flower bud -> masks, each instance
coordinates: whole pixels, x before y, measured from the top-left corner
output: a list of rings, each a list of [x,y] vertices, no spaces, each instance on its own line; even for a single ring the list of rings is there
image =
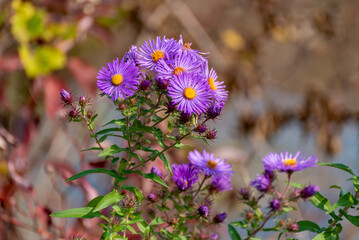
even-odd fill
[[[167,114],[172,112],[175,111],[176,107],[176,105],[172,102],[168,102],[164,104],[167,108],[166,114],[167,112]]]
[[[147,80],[142,81],[140,84],[140,89],[143,90],[147,90],[151,83],[150,80],[147,79]]]
[[[301,197],[305,199],[312,197],[314,194],[320,190],[318,186],[314,185],[308,185],[307,187],[303,188],[300,192]]]
[[[207,139],[212,140],[216,138],[216,136],[217,132],[213,130],[211,130],[207,132],[206,137]]]
[[[246,218],[249,222],[250,221],[253,219],[254,215],[255,214],[251,211],[248,211],[246,214]]]
[[[79,112],[75,109],[71,109],[68,113],[68,117],[70,121],[75,119],[79,116]]]
[[[169,80],[160,78],[157,78],[155,79],[157,87],[162,90],[166,90],[168,86],[169,82]]]
[[[209,240],[217,240],[218,239],[218,235],[214,233],[215,234],[213,234],[209,236]]]
[[[287,230],[291,232],[295,232],[299,230],[299,227],[297,223],[289,223],[286,228]]]
[[[147,199],[151,202],[155,202],[157,200],[157,196],[153,193],[149,193],[147,198],[149,198]]]
[[[174,226],[178,224],[178,219],[174,218],[171,218],[169,221],[169,225]]]
[[[207,128],[207,126],[205,125],[201,125],[197,127],[197,131],[200,133],[202,133],[206,132]]]
[[[220,223],[221,223],[226,219],[227,215],[226,213],[220,213],[222,214],[217,214],[213,219],[213,223],[217,224]]]
[[[243,200],[249,200],[250,198],[250,194],[248,189],[246,188],[241,188],[239,193],[241,196]]]
[[[219,116],[220,115],[222,110],[224,106],[224,103],[222,102],[216,102],[210,106],[207,111],[207,117],[211,119],[213,119]]]
[[[69,94],[66,90],[62,89],[60,93],[61,97],[61,99],[65,105],[69,105],[72,104],[73,100],[71,94]]]
[[[270,202],[270,206],[273,211],[278,211],[280,209],[281,205],[281,201],[278,199],[274,199]]]
[[[163,177],[162,173],[158,167],[154,166],[151,168],[151,173],[154,173],[161,178]]]
[[[182,123],[186,123],[190,121],[191,117],[192,116],[188,113],[181,112],[183,113],[180,114],[180,119],[178,120]]]
[[[79,101],[78,101],[80,106],[85,107],[88,101],[85,96],[81,96],[79,99]]]
[[[251,186],[255,187],[258,191],[263,192],[268,192],[271,187],[271,181],[266,176],[262,175],[257,175],[257,178],[251,181],[250,184]]]
[[[207,205],[203,205],[199,207],[198,210],[199,215],[203,217],[207,217],[208,213],[209,213],[209,209]]]

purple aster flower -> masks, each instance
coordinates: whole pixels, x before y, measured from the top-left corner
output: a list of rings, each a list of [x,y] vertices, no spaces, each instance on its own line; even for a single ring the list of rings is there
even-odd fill
[[[214,193],[223,192],[227,191],[232,190],[232,186],[230,178],[230,176],[222,175],[218,177],[213,177],[212,180],[209,190]]]
[[[214,130],[209,130],[206,135],[206,138],[210,140],[212,140],[216,138],[216,136],[217,132]]]
[[[232,165],[228,164],[225,159],[218,158],[220,157],[215,158],[214,155],[215,154],[207,153],[204,149],[202,154],[201,154],[196,150],[193,151],[189,152],[188,157],[191,163],[205,173],[206,176],[217,176],[217,177],[225,175],[229,176],[229,175],[233,173],[232,169]]]
[[[191,186],[198,181],[198,172],[196,168],[191,164],[180,164],[182,165],[173,164],[172,166],[173,176],[172,178],[175,183],[180,190],[183,191],[187,190]]]
[[[174,104],[178,104],[177,109],[185,113],[194,114],[199,114],[204,113],[207,109],[210,103],[210,94],[206,85],[200,75],[196,74],[188,73],[183,74],[179,74],[177,77],[175,74],[174,79],[171,80],[168,89],[168,96],[171,97]]]
[[[198,209],[198,211],[199,215],[203,217],[207,217],[207,216],[209,212],[209,207],[206,205],[201,205]]]
[[[276,211],[280,209],[281,205],[281,201],[278,199],[274,199],[270,202],[270,206],[273,211]]]
[[[270,188],[271,187],[271,183],[270,179],[263,175],[257,175],[257,178],[251,181],[250,184],[250,185],[254,187],[259,191],[263,192],[267,192]]]
[[[275,170],[279,170],[283,172],[291,173],[295,171],[302,171],[302,170],[310,167],[314,167],[317,162],[317,159],[315,155],[308,157],[300,154],[299,150],[294,156],[292,153],[285,152],[285,153],[281,152],[280,155],[276,153],[270,153],[264,157],[262,161],[265,169],[268,170],[274,171]]]
[[[155,173],[157,175],[161,178],[163,177],[162,173],[158,167],[154,166],[151,168],[151,173]]]
[[[207,62],[203,64],[203,72],[204,72],[207,83],[207,84],[210,88],[211,93],[213,98],[215,101],[226,102],[228,99],[228,91],[225,90],[225,86],[223,80],[222,82],[218,82],[217,80],[218,76],[214,69],[212,68],[209,70],[208,62]]]
[[[125,57],[125,62],[129,61],[129,60],[134,62],[137,66],[138,64],[138,53],[137,46],[132,45],[129,49],[129,50],[130,51],[126,52]]]
[[[226,213],[220,213],[222,214],[217,214],[213,219],[213,223],[217,223],[215,224],[221,223],[226,219],[227,215]]]
[[[123,57],[120,63],[118,58],[111,63],[107,63],[108,68],[104,67],[98,72],[97,79],[97,87],[106,94],[112,97],[112,101],[119,99],[117,98],[125,99],[128,97],[132,96],[137,89],[139,84],[139,78],[140,72],[138,68],[133,61],[129,61],[125,62]]]
[[[162,40],[157,36],[156,40],[152,40],[145,41],[143,45],[140,46],[138,53],[138,61],[139,65],[143,68],[147,68],[153,70],[159,62],[162,59],[166,61],[173,58],[173,56],[179,53],[181,48],[177,41],[173,39],[166,39],[164,36]]]
[[[140,89],[143,90],[147,90],[150,85],[151,85],[151,81],[147,79],[148,80],[143,80],[140,84]]]
[[[239,193],[241,196],[243,200],[249,200],[250,198],[250,193],[248,189],[249,188],[241,188]]]
[[[65,105],[68,105],[72,103],[73,101],[71,94],[66,91],[67,90],[62,89],[60,93],[61,97],[61,99]]]
[[[169,84],[169,79],[157,78],[156,76],[155,81],[155,82],[158,88],[164,90],[166,90]]]
[[[155,69],[158,78],[169,79],[173,78],[174,75],[179,76],[177,75],[186,73],[195,72],[199,72],[199,67],[202,63],[193,58],[188,54],[185,52],[175,56],[175,59],[172,61],[168,61],[160,60],[157,65]]]
[[[191,46],[193,44],[188,42],[184,43],[182,36],[183,35],[180,35],[178,43],[179,43],[181,47],[181,51],[184,52],[188,53],[192,58],[203,61],[208,61],[200,54],[206,55],[210,53],[203,53],[198,50],[192,49]]]
[[[314,185],[308,185],[308,186],[304,188],[300,191],[300,195],[301,197],[307,199],[305,198],[309,198],[311,197],[317,192],[320,190],[318,186]]]
[[[207,113],[207,117],[211,119],[213,119],[219,116],[220,115],[222,110],[224,106],[224,103],[222,102],[216,102],[214,103],[208,108]]]

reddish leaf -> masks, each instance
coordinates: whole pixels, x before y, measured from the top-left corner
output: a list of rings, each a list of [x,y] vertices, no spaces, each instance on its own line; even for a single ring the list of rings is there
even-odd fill
[[[64,86],[59,78],[54,76],[49,76],[44,79],[44,85],[45,103],[45,107],[48,117],[53,118],[56,112],[62,107],[59,95],[60,91],[64,88]]]
[[[15,55],[6,55],[0,58],[0,71],[9,72],[17,70],[21,68],[22,66],[19,58],[18,55],[14,54]]]
[[[92,96],[95,96],[97,89],[96,84],[96,80],[97,70],[92,66],[79,58],[73,57],[68,61],[68,66],[71,72],[81,87],[86,92]]]

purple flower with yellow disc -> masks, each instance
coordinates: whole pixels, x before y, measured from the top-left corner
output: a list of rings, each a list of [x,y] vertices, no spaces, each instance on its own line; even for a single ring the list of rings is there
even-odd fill
[[[314,167],[317,162],[317,157],[313,155],[308,157],[299,153],[301,152],[299,150],[295,155],[291,153],[285,152],[286,153],[281,152],[280,154],[274,153],[270,153],[263,158],[262,162],[266,170],[272,170],[270,171],[278,170],[284,172],[291,173],[297,171],[302,171],[302,170],[310,167]]]
[[[191,47],[192,43],[186,42],[186,44],[183,40],[182,35],[180,35],[180,38],[178,42],[180,44],[182,52],[185,52],[189,54],[192,58],[202,61],[208,61],[202,55],[207,55],[210,53],[203,53],[198,50],[192,49]]]
[[[198,181],[198,170],[191,164],[182,164],[178,165],[173,163],[172,167],[173,175],[172,179],[180,190],[184,191],[191,187],[192,185]]]
[[[188,157],[188,158],[192,164],[202,171],[203,171],[206,176],[214,176],[219,177],[225,175],[228,177],[233,173],[232,169],[232,165],[228,164],[226,161],[226,159],[222,159],[218,157],[216,158],[215,159],[214,154],[209,153],[204,150],[202,154],[200,153],[196,150],[189,152]]]
[[[217,81],[218,76],[214,69],[213,68],[209,69],[208,62],[207,62],[203,64],[203,71],[205,75],[206,80],[213,98],[216,101],[223,102],[223,103],[227,101],[228,99],[228,91],[225,90],[226,85],[225,87],[223,80],[222,82]]]
[[[138,88],[140,71],[133,61],[129,61],[125,62],[123,57],[120,63],[118,58],[112,62],[107,63],[107,68],[103,67],[99,71],[97,77],[97,86],[101,91],[110,96],[113,101],[117,100],[118,98],[125,99],[133,95]]]
[[[208,87],[205,83],[203,78],[199,74],[187,73],[183,73],[185,74],[174,75],[174,78],[170,82],[168,88],[168,96],[172,98],[172,103],[177,104],[177,110],[190,114],[200,114],[205,113],[211,101],[210,98],[211,96],[209,92]]]
[[[178,42],[173,39],[168,39],[165,37],[161,38],[157,36],[156,40],[149,40],[144,42],[140,47],[137,54],[138,58],[138,64],[143,68],[147,68],[153,70],[160,60],[164,60],[166,61],[173,58],[177,54],[180,52],[181,47]]]
[[[174,75],[179,76],[177,75],[192,72],[197,72],[201,69],[199,69],[201,62],[191,57],[188,53],[185,52],[180,54],[176,55],[173,61],[169,61],[167,62],[163,60],[160,60],[155,69],[158,78],[171,79]]]

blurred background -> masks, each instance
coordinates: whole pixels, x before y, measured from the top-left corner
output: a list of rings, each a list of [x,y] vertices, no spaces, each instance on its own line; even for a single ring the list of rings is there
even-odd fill
[[[97,128],[118,115],[110,101],[99,97],[95,78],[99,67],[117,57],[121,58],[132,44],[139,45],[145,40],[164,35],[178,39],[181,34],[186,42],[193,42],[192,47],[210,53],[209,62],[230,91],[230,99],[224,108],[222,116],[211,126],[217,130],[217,139],[208,145],[192,140],[186,142],[200,149],[205,149],[227,159],[234,165],[233,191],[220,195],[213,211],[219,213],[224,211],[228,213],[227,223],[239,219],[246,208],[237,201],[237,191],[262,171],[261,159],[269,152],[300,150],[307,155],[316,154],[321,162],[339,162],[348,165],[358,174],[359,66],[359,1],[352,0],[300,1],[258,0],[103,0],[45,0],[21,1],[0,0],[0,239],[72,239],[78,232],[90,239],[98,239],[101,232],[98,220],[51,219],[47,216],[52,212],[74,207],[80,207],[95,196],[108,193],[112,187],[108,177],[96,175],[71,183],[65,183],[65,179],[79,171],[96,167],[106,167],[106,163],[94,153],[79,151],[94,145],[84,125],[68,123],[58,94],[64,87],[78,96],[85,95],[91,97],[92,106],[99,115],[96,121]],[[348,175],[325,167],[317,167],[294,175],[294,181],[304,184],[311,183],[319,185],[323,195],[333,202],[338,198],[339,190],[328,188],[332,185],[343,185],[345,190],[352,191],[351,184],[346,182]],[[310,202],[300,202],[298,211],[290,217],[295,220],[310,219],[324,226],[329,218],[325,214],[314,210]],[[358,239],[358,231],[346,221],[341,239]],[[180,155],[169,152],[172,162],[186,162],[187,149]],[[135,178],[133,183],[142,186],[144,193],[151,191],[151,184]],[[224,223],[217,230],[223,239],[227,239],[227,227]],[[304,232],[293,235],[299,239],[311,239],[312,235]],[[257,235],[264,239],[276,239],[278,234]],[[105,144],[123,144],[117,140],[110,139]],[[277,176],[283,184],[284,176]]]

